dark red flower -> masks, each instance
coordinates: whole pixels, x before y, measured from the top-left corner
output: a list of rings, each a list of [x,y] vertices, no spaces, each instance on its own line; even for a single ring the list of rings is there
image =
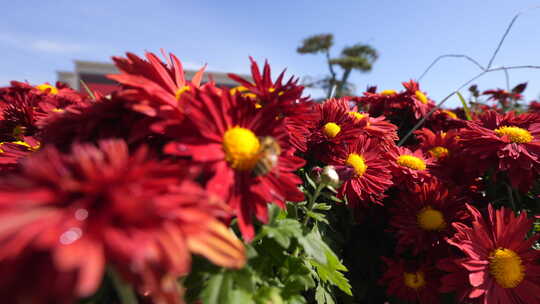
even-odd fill
[[[435,104],[432,100],[428,98],[426,94],[420,90],[419,83],[412,80],[408,82],[404,82],[402,83],[406,90],[406,95],[409,100],[409,104],[405,106],[413,111],[415,119],[418,119],[424,116],[433,108]]]
[[[521,94],[525,89],[527,84],[525,83],[517,86],[511,91],[509,92],[503,89],[486,90],[481,94],[489,96],[488,100],[499,102],[501,106],[505,108],[518,101],[523,99],[523,95]]]
[[[431,262],[425,261],[409,261],[398,258],[393,259],[382,257],[382,260],[386,263],[387,269],[379,283],[388,286],[386,291],[388,295],[393,296],[401,300],[413,303],[430,304],[434,304],[439,303],[440,296],[438,292],[440,276],[440,273]]]
[[[45,146],[49,145],[53,145],[62,151],[69,151],[73,143],[85,142],[96,143],[100,140],[107,139],[120,138],[125,140],[129,144],[130,148],[136,148],[142,144],[148,145],[156,152],[160,152],[165,140],[160,134],[154,134],[151,130],[151,125],[157,122],[158,118],[153,118],[133,110],[129,101],[114,94],[109,98],[102,98],[88,105],[80,105],[69,107],[63,112],[51,117],[44,122],[40,132],[40,136]]]
[[[300,202],[304,197],[297,187],[302,182],[293,172],[303,166],[305,161],[293,155],[294,150],[289,143],[283,120],[276,118],[272,109],[268,110],[264,107],[257,109],[251,105],[247,99],[239,94],[232,94],[210,85],[187,94],[186,119],[191,126],[188,133],[176,127],[178,142],[169,143],[165,148],[166,153],[191,157],[195,163],[206,165],[214,176],[207,182],[207,189],[223,198],[235,211],[242,234],[246,240],[251,240],[254,235],[252,216],[255,215],[261,222],[267,222],[268,218],[267,203],[275,203],[284,209],[285,201]]]
[[[342,185],[339,191],[340,197],[346,197],[351,208],[356,208],[362,205],[366,206],[372,203],[382,204],[381,200],[385,197],[384,193],[392,184],[392,175],[389,169],[390,161],[378,144],[378,141],[370,139],[364,136],[360,136],[357,140],[350,144],[345,149],[335,156],[331,164],[344,167],[350,171],[349,177],[342,177]]]
[[[450,110],[444,109],[437,109],[428,117],[424,123],[424,127],[428,128],[436,132],[440,131],[447,132],[450,130],[462,128],[466,126],[466,121],[459,118],[457,114],[456,114]]]
[[[423,152],[429,154],[439,162],[450,159],[457,154],[461,153],[460,148],[458,142],[458,130],[453,130],[446,132],[439,131],[435,133],[429,129],[423,128],[414,132],[416,136],[420,143],[419,146]]]
[[[26,83],[12,81],[9,87],[0,88],[0,141],[5,141],[9,142],[18,141],[25,141],[24,138],[33,137],[37,141],[39,138],[39,129],[43,121],[64,111],[65,108],[74,105],[84,104],[88,102],[83,96],[61,83],[57,83],[56,87],[49,84],[44,84],[33,87]]]
[[[170,53],[168,57],[163,53],[168,63],[164,63],[153,53],[145,52],[146,60],[131,53],[126,53],[127,58],[113,57],[113,60],[121,74],[108,75],[108,77],[124,85],[127,89],[122,92],[123,96],[134,100],[133,108],[146,114],[152,116],[158,115],[162,116],[171,111],[182,115],[185,104],[183,97],[184,93],[200,86],[202,80],[205,67],[202,68],[196,73],[191,81],[186,80],[183,68],[181,62],[174,54]]]
[[[0,180],[0,223],[0,264],[13,265],[7,268],[16,271],[25,269],[24,262],[35,266],[33,274],[2,272],[0,279],[3,287],[11,286],[4,300],[10,303],[22,301],[49,303],[57,299],[70,303],[74,298],[92,295],[100,285],[106,265],[112,266],[143,295],[149,295],[154,301],[162,303],[182,303],[175,279],[189,272],[192,253],[201,254],[218,265],[237,268],[243,266],[245,259],[242,243],[216,217],[228,216],[228,209],[203,191],[199,186],[188,179],[189,171],[181,167],[148,159],[146,149],[142,148],[130,156],[126,144],[121,141],[101,141],[98,147],[90,145],[74,145],[71,155],[64,155],[54,148],[46,148],[24,160],[22,173]],[[29,284],[28,275],[31,281],[40,285]]]
[[[540,303],[540,252],[531,247],[537,241],[540,235],[536,235],[525,239],[528,233],[532,228],[534,220],[527,218],[527,213],[522,211],[517,217],[511,209],[503,208],[496,210],[489,204],[487,218],[483,217],[481,213],[472,206],[467,206],[473,217],[472,227],[459,223],[453,224],[458,232],[447,242],[460,250],[465,257],[455,261],[459,266],[468,273],[468,298],[482,300],[484,304]],[[463,277],[451,274],[445,279],[446,284],[460,285],[454,281]]]
[[[319,119],[311,129],[311,135],[308,141],[308,153],[314,156],[317,160],[325,162],[330,162],[338,149],[342,149],[348,145],[352,144],[360,133],[362,126],[356,124],[356,118],[348,114],[349,112],[348,99],[344,98],[340,99],[329,99],[322,103],[317,105],[316,108],[319,113]]]
[[[270,65],[265,62],[262,74],[258,65],[250,56],[251,66],[252,82],[234,74],[228,74],[229,77],[242,85],[231,90],[232,94],[241,94],[257,108],[265,107],[272,108],[275,113],[274,115],[279,119],[284,119],[285,128],[289,134],[289,138],[292,145],[297,149],[303,152],[307,150],[306,141],[310,134],[309,129],[315,123],[318,118],[314,103],[307,97],[302,96],[304,87],[298,84],[299,79],[292,76],[287,82],[283,83],[285,70],[280,73],[274,82],[272,79]]]
[[[540,102],[536,101],[532,101],[529,103],[528,110],[529,112],[536,113],[540,113]]]
[[[26,157],[40,148],[40,143],[35,140],[31,137],[25,137],[25,141],[0,142],[0,175],[13,171],[19,168],[19,162]]]
[[[406,187],[417,185],[415,184],[425,182],[433,178],[430,171],[430,167],[434,164],[432,158],[428,157],[419,149],[412,151],[405,147],[399,147],[399,146],[394,149],[390,150],[388,154],[391,160],[391,169],[393,176],[394,184]]]
[[[266,61],[264,65],[263,73],[261,73],[257,63],[250,56],[251,66],[252,82],[234,74],[228,74],[229,77],[242,85],[234,90],[249,94],[248,99],[262,107],[269,106],[279,106],[283,116],[288,117],[305,113],[305,110],[311,110],[312,106],[306,97],[302,97],[304,87],[298,84],[299,79],[292,76],[287,82],[283,83],[285,70],[279,74],[275,81],[272,78],[270,65]]]
[[[512,112],[502,115],[490,110],[476,120],[469,123],[467,127],[459,132],[460,142],[466,154],[476,161],[476,165],[485,170],[490,167],[500,171],[507,172],[512,186],[526,192],[540,172],[540,114],[523,114],[517,115]]]
[[[401,192],[394,198],[394,202],[390,211],[391,216],[390,223],[391,229],[395,234],[398,239],[398,251],[404,251],[409,248],[416,254],[430,249],[443,243],[445,238],[452,235],[455,231],[452,227],[452,223],[457,222],[466,222],[470,215],[466,212],[465,203],[465,198],[460,195],[454,189],[448,189],[440,183],[435,181],[429,182],[417,185],[411,191],[405,192]]]

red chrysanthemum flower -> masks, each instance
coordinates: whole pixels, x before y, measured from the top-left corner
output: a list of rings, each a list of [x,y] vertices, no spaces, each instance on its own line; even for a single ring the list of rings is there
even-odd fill
[[[523,83],[515,87],[512,91],[508,92],[507,90],[501,89],[487,90],[482,93],[482,95],[487,95],[489,96],[488,100],[499,102],[501,106],[505,107],[505,108],[518,101],[523,99],[523,95],[521,93],[525,90],[527,83]]]
[[[340,99],[340,102],[336,103],[336,105],[342,108],[354,121],[357,127],[361,128],[359,131],[358,135],[365,135],[372,139],[379,141],[385,149],[394,146],[395,141],[399,140],[397,133],[397,126],[387,121],[384,116],[374,117],[368,113],[359,111],[357,106],[355,105],[351,107],[351,103],[353,102],[354,98],[345,97]]]
[[[412,80],[408,82],[402,82],[403,85],[406,90],[406,94],[410,102],[407,106],[407,108],[411,109],[416,119],[419,119],[427,114],[435,105],[433,101],[427,97],[425,93],[421,91],[418,83]]]
[[[31,137],[25,137],[25,141],[0,142],[0,175],[16,170],[20,161],[32,153],[36,151],[40,148],[40,143],[35,140]]]
[[[319,120],[314,125],[311,130],[311,135],[308,141],[308,153],[314,156],[317,160],[325,162],[330,162],[335,154],[336,150],[341,149],[353,143],[361,131],[362,126],[357,124],[354,116],[349,115],[348,99],[343,98],[339,99],[329,99],[322,103],[317,105],[316,108],[319,114]]]
[[[303,200],[303,195],[296,186],[302,182],[293,172],[303,166],[305,161],[293,155],[294,149],[289,145],[287,132],[284,128],[283,121],[275,118],[273,110],[267,111],[263,108],[257,109],[239,94],[232,95],[212,85],[185,95],[188,102],[186,109],[186,117],[191,126],[190,133],[182,132],[177,134],[179,141],[168,144],[165,148],[166,153],[189,156],[197,163],[206,164],[214,175],[207,183],[208,190],[219,195],[235,210],[240,228],[245,239],[250,240],[255,236],[252,221],[253,214],[262,222],[268,221],[267,203],[274,203],[283,208],[286,200],[295,202]]]
[[[0,95],[0,141],[13,141],[22,140],[23,137],[28,136],[34,136],[38,133],[37,119],[38,114],[36,110],[39,98],[39,96],[23,90],[8,90],[9,94],[4,94]]]
[[[251,66],[252,82],[234,74],[228,74],[229,77],[242,85],[231,90],[234,95],[238,91],[258,108],[263,107],[272,107],[276,113],[274,115],[280,119],[284,119],[285,128],[289,134],[289,139],[292,145],[297,149],[303,152],[307,151],[306,141],[310,134],[309,129],[315,122],[318,118],[318,114],[315,110],[314,103],[307,97],[302,97],[304,87],[298,84],[299,79],[292,76],[287,82],[283,83],[285,71],[281,72],[275,81],[272,80],[270,65],[266,61],[261,74],[258,64],[250,56]]]
[[[389,169],[390,163],[384,152],[380,148],[378,141],[370,139],[364,136],[360,136],[356,141],[349,145],[335,157],[331,164],[338,166],[342,166],[347,169],[348,173],[346,177],[342,176],[343,183],[339,191],[340,197],[346,197],[351,208],[356,208],[361,205],[366,206],[371,203],[375,203],[382,204],[381,200],[385,197],[384,193],[392,184],[392,175]]]
[[[397,134],[397,126],[393,124],[386,120],[385,116],[373,117],[367,113],[361,112],[357,112],[353,107],[353,111],[349,111],[349,115],[354,118],[357,125],[362,128],[360,133],[362,133],[371,138],[378,140],[385,149],[389,149],[389,147],[393,147],[395,143],[399,138]]]
[[[399,147],[399,146],[394,149],[390,150],[388,154],[391,160],[391,169],[395,184],[398,185],[405,183],[405,187],[425,182],[433,178],[429,169],[433,164],[432,158],[428,157],[419,149],[412,151],[405,147]]]
[[[272,105],[278,105],[281,107],[282,115],[286,117],[304,113],[306,109],[311,110],[311,104],[307,102],[308,98],[302,96],[304,87],[298,84],[299,79],[292,76],[287,82],[283,83],[285,70],[279,74],[275,81],[272,81],[270,65],[266,61],[264,65],[263,73],[261,73],[258,65],[252,57],[250,57],[251,65],[252,82],[234,74],[228,74],[229,77],[242,85],[235,89],[249,95],[249,99],[257,104],[261,107]]]
[[[395,110],[402,108],[402,100],[404,97],[404,92],[398,92],[395,90],[384,90],[380,92],[376,93],[376,88],[372,87],[362,94],[364,96],[354,97],[351,100],[355,101],[357,105],[360,109],[367,110],[369,114],[376,117],[379,116],[392,116]]]
[[[419,146],[423,152],[429,154],[438,161],[436,162],[442,162],[451,158],[460,152],[460,147],[458,143],[458,130],[453,130],[446,132],[439,131],[434,133],[431,129],[423,128],[414,132],[416,136],[420,143]]]
[[[237,268],[243,266],[245,259],[242,243],[215,217],[228,216],[228,208],[210,197],[197,185],[186,178],[189,171],[179,166],[150,160],[144,147],[130,157],[126,144],[121,141],[101,141],[98,148],[90,145],[75,145],[71,154],[66,155],[53,148],[47,148],[25,159],[21,174],[0,180],[0,247],[0,264],[14,265],[6,268],[14,271],[22,270],[27,262],[34,266],[33,275],[27,276],[20,273],[2,272],[0,279],[2,283],[2,298],[9,303],[62,301],[71,303],[74,298],[91,295],[100,285],[106,265],[110,265],[122,275],[124,279],[134,284],[142,295],[148,295],[158,303],[181,303],[176,280],[179,276],[189,273],[192,253],[201,254],[218,265]],[[40,278],[48,278],[48,283]]]
[[[459,118],[457,114],[456,114],[450,110],[444,109],[437,109],[428,117],[424,123],[424,127],[436,132],[440,131],[447,132],[452,129],[457,129],[462,128],[466,126],[466,121]]]
[[[467,270],[460,265],[466,259],[461,259],[453,257],[445,258],[438,261],[436,265],[438,269],[448,274],[441,276],[441,285],[439,289],[440,293],[456,293],[457,300],[461,303],[465,303],[464,301],[472,289],[472,286],[468,283],[469,278],[469,274]],[[476,302],[476,301],[469,299],[468,300]]]
[[[528,112],[536,113],[540,113],[540,102],[536,101],[531,101],[528,106]]]
[[[443,242],[445,237],[451,236],[455,232],[452,227],[452,223],[457,222],[465,222],[469,217],[465,207],[465,198],[460,195],[454,190],[450,190],[438,182],[433,181],[417,185],[410,191],[406,192],[402,192],[394,199],[394,203],[390,210],[391,216],[390,223],[391,229],[395,234],[398,239],[398,251],[404,252],[407,249],[412,249],[413,253],[417,254],[425,250],[429,250]]]
[[[540,172],[540,114],[523,114],[517,115],[512,112],[502,115],[490,110],[475,121],[469,123],[467,128],[460,131],[460,142],[466,154],[476,160],[481,169],[492,167],[498,170],[507,172],[512,186],[526,192]]]
[[[30,141],[34,141],[39,139],[39,129],[44,120],[61,112],[66,108],[70,106],[87,102],[82,96],[65,85],[58,83],[56,87],[48,84],[44,84],[33,87],[26,83],[12,81],[9,87],[0,88],[0,141],[6,142],[27,141],[28,138],[33,137]]]
[[[382,257],[382,260],[386,263],[387,269],[379,283],[387,286],[387,294],[412,303],[431,304],[439,303],[440,296],[438,292],[438,288],[440,283],[440,272],[429,262],[409,261],[397,258],[393,259]]]
[[[87,142],[96,143],[100,140],[107,139],[120,138],[125,140],[129,144],[130,148],[136,148],[142,144],[148,145],[156,152],[160,152],[164,144],[165,140],[162,136],[151,131],[151,125],[155,123],[158,119],[154,118],[133,110],[131,107],[131,102],[113,93],[110,98],[102,98],[88,105],[79,105],[70,107],[58,115],[53,116],[45,120],[40,131],[40,137],[45,145],[53,145],[62,151],[69,151],[73,143]]]
[[[463,153],[463,148],[461,147],[459,137],[460,131],[453,129],[447,132],[438,131],[436,133],[426,128],[415,131],[416,138],[420,141],[419,146],[422,151],[434,159],[434,165],[430,170],[432,174],[440,179],[453,184],[460,185],[469,185],[479,184],[475,181],[478,177],[478,166],[475,158],[470,157],[467,153]]]
[[[534,220],[527,218],[527,213],[523,211],[517,217],[511,209],[503,208],[496,210],[489,204],[488,209],[488,217],[484,218],[479,211],[472,206],[468,206],[473,218],[472,227],[457,222],[454,226],[458,232],[448,242],[460,250],[466,257],[457,261],[468,273],[468,281],[471,291],[467,297],[472,299],[478,298],[486,304],[539,303],[540,299],[540,252],[531,247],[538,239],[540,235],[533,236],[525,240],[526,235],[532,228]],[[451,281],[446,283],[455,283]]]
[[[168,63],[164,63],[153,53],[145,52],[146,60],[131,53],[126,53],[127,58],[113,57],[113,60],[121,74],[108,75],[108,77],[119,82],[129,89],[122,92],[123,96],[127,98],[131,98],[136,101],[133,108],[150,116],[159,115],[167,116],[168,111],[182,113],[185,103],[183,97],[186,92],[200,86],[202,80],[205,67],[202,68],[196,73],[191,81],[186,80],[183,68],[181,62],[174,54],[170,53],[168,57],[162,52]]]

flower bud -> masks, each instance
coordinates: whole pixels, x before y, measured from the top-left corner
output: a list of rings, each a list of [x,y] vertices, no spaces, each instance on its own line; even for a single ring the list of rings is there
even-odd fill
[[[340,179],[338,174],[334,167],[329,165],[330,166],[326,166],[322,169],[321,178],[321,182],[326,185],[329,186],[336,188],[340,185]]]

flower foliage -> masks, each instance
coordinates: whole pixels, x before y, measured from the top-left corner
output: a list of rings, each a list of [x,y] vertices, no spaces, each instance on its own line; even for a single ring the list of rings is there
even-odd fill
[[[522,106],[525,84],[519,84],[511,91],[470,89],[473,99],[457,109],[440,109],[416,80],[405,81],[401,90],[369,88],[359,96],[342,96],[317,102],[306,96],[298,77],[273,74],[269,62],[260,65],[250,57],[251,75],[228,75],[238,85],[226,88],[206,80],[203,67],[189,80],[179,59],[173,54],[146,53],[143,58],[128,52],[125,57],[112,57],[120,73],[107,76],[121,84],[107,97],[93,91],[90,98],[60,83],[32,85],[15,81],[0,90],[0,295],[6,303],[319,303],[538,303],[540,293],[538,227],[540,199],[540,108],[537,102]],[[408,133],[413,134],[404,143],[399,142]],[[423,126],[413,129],[422,120]]]

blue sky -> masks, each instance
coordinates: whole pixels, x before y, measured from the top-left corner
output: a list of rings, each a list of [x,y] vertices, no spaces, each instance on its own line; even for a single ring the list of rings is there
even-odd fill
[[[208,62],[210,70],[244,73],[249,69],[248,55],[254,56],[258,60],[268,59],[276,72],[284,68],[291,74],[299,76],[322,76],[327,72],[323,56],[299,55],[295,51],[303,38],[316,33],[334,33],[335,39],[334,54],[338,54],[342,47],[359,42],[369,43],[381,53],[371,74],[353,74],[352,79],[359,92],[369,84],[378,85],[380,89],[400,89],[400,82],[417,77],[439,55],[451,53],[466,54],[486,64],[510,20],[516,12],[540,4],[538,1],[470,0],[439,1],[427,0],[398,1],[394,0],[337,1],[333,4],[328,1],[289,0],[261,1],[100,1],[3,1],[0,8],[5,13],[0,20],[0,86],[12,79],[37,83],[56,80],[55,70],[73,70],[73,59],[107,61],[113,55],[122,55],[126,50],[141,54],[146,50],[158,52],[160,48],[173,52],[191,69]],[[540,9],[527,12],[516,23],[493,65],[540,65]],[[423,79],[421,86],[435,101],[442,98],[479,71],[469,63],[458,59],[449,59],[439,64]],[[526,97],[534,100],[540,93],[540,70],[512,71],[510,77],[511,86],[523,81],[530,81]],[[486,76],[477,82],[481,89],[505,87],[504,73],[498,72]],[[449,106],[457,105],[457,99],[448,101]],[[321,94],[316,91],[309,91],[313,95]]]

